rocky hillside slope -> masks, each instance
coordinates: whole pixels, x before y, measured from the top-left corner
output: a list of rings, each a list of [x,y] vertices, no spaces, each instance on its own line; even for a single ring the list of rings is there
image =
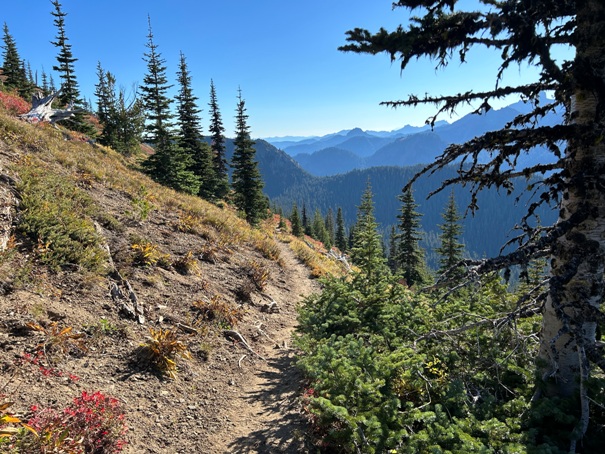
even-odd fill
[[[309,441],[298,401],[301,384],[292,363],[294,353],[290,336],[295,323],[295,308],[303,296],[320,289],[315,277],[337,266],[279,229],[273,218],[258,229],[251,229],[227,205],[219,207],[159,186],[135,170],[138,162],[46,125],[27,125],[0,112],[0,367],[2,378],[2,401],[13,401],[10,412],[26,421],[41,408],[63,409],[84,392],[100,392],[119,401],[127,425],[125,453],[301,452]],[[311,267],[304,266],[298,257],[304,257]]]

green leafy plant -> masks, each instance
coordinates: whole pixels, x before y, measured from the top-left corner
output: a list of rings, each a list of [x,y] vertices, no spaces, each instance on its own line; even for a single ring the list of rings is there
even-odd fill
[[[88,334],[94,338],[98,338],[104,336],[125,337],[125,331],[124,327],[118,326],[113,323],[107,319],[101,318],[97,323],[93,324],[88,324],[84,326],[84,331]]]
[[[94,204],[91,198],[79,188],[68,176],[57,173],[35,158],[27,157],[17,168],[20,178],[17,188],[21,196],[20,213],[18,227],[20,231],[30,236],[37,246],[36,253],[42,262],[55,269],[65,265],[79,266],[92,271],[98,270],[105,261],[106,255],[89,214],[94,211]]]
[[[155,198],[148,190],[144,185],[141,185],[137,193],[137,195],[132,198],[131,203],[134,210],[132,214],[134,219],[143,221],[147,219],[152,211],[156,209]]]

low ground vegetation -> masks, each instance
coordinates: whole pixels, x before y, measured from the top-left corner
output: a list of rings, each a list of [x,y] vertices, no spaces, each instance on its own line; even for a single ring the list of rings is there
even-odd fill
[[[0,451],[13,453],[64,452],[173,452],[176,446],[189,452],[210,452],[215,432],[225,429],[225,421],[212,418],[226,406],[235,381],[223,381],[221,377],[234,377],[243,386],[245,375],[255,368],[266,348],[274,348],[270,333],[279,327],[278,315],[260,312],[267,296],[293,304],[299,295],[289,295],[288,278],[276,237],[277,224],[268,219],[253,230],[227,203],[220,207],[158,185],[138,171],[139,156],[125,157],[105,147],[85,142],[78,134],[43,124],[27,125],[0,108],[0,188],[7,197],[7,216],[2,218],[1,233],[6,235],[0,258],[0,368],[3,378],[0,423]],[[239,299],[240,289],[252,282],[247,301]],[[247,348],[235,337],[226,338],[224,331],[239,333]],[[125,310],[130,304],[142,319]]]
[[[331,452],[400,453],[564,453],[566,441],[578,426],[579,416],[571,410],[578,405],[577,397],[541,399],[534,405],[534,396],[541,390],[541,380],[533,374],[541,324],[539,311],[529,310],[520,295],[532,285],[524,284],[519,293],[511,291],[499,275],[494,275],[472,287],[448,293],[411,290],[400,277],[385,269],[379,275],[362,268],[345,277],[324,278],[322,293],[308,298],[300,310],[298,346],[304,351],[298,363],[308,380],[304,399],[306,410],[322,449]],[[597,424],[583,440],[583,452],[598,452],[605,434]],[[598,375],[587,384],[594,403],[602,399],[602,376]],[[592,420],[603,421],[605,414],[599,405],[591,410]]]

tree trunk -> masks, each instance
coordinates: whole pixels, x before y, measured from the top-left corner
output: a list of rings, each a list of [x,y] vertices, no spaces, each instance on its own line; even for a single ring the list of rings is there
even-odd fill
[[[577,1],[576,59],[575,88],[570,107],[571,121],[595,135],[589,144],[579,139],[570,141],[567,147],[566,186],[560,206],[559,222],[575,219],[581,221],[557,241],[553,249],[551,261],[551,286],[544,313],[539,359],[544,363],[538,366],[546,385],[546,395],[567,397],[580,392],[583,398],[583,382],[588,376],[590,369],[587,357],[587,351],[594,351],[598,312],[604,297],[605,244],[605,146],[603,135],[605,100],[605,18],[605,3],[601,0]],[[582,408],[582,418],[587,415],[587,408]]]

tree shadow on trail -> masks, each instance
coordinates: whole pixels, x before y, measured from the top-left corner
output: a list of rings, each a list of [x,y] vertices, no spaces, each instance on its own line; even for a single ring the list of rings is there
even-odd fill
[[[262,389],[250,391],[245,398],[249,403],[262,403],[261,414],[250,416],[253,417],[271,414],[270,420],[262,428],[251,433],[247,436],[238,438],[229,443],[229,453],[256,453],[263,454],[284,453],[289,454],[314,452],[308,431],[308,425],[304,416],[301,412],[299,400],[302,375],[295,365],[295,358],[285,352],[277,358],[270,359],[268,363],[272,370],[264,370],[259,372],[259,376],[266,381]]]

